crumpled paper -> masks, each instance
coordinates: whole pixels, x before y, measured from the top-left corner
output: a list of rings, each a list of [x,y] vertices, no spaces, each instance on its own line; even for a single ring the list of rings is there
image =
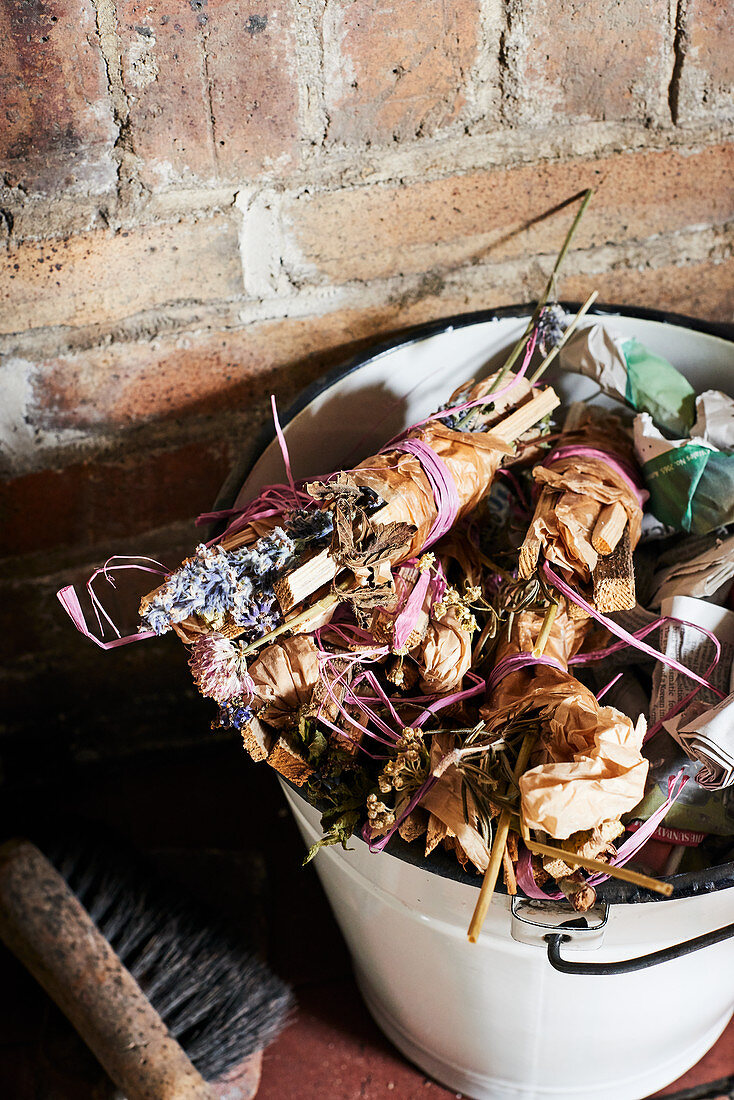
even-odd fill
[[[432,834],[440,839],[442,834],[455,838],[468,858],[480,872],[485,872],[489,861],[489,849],[476,828],[476,812],[471,794],[467,791],[467,807],[472,824],[468,823],[464,815],[462,793],[462,778],[456,766],[452,764],[446,769],[433,787],[427,792],[420,804],[444,826],[439,832],[429,826],[429,841]],[[436,732],[432,740],[430,765],[432,770],[436,768],[444,757],[454,748],[456,738],[450,733]]]
[[[719,391],[706,391],[696,401],[698,416],[689,438],[666,439],[659,431],[648,414],[642,413],[635,418],[634,429],[635,450],[643,467],[643,475],[651,496],[650,505],[652,511],[661,522],[676,529],[702,535],[718,527],[734,522],[734,400]]]
[[[697,784],[708,790],[717,790],[734,785],[734,692],[713,707],[706,708],[694,720],[685,720],[681,714],[663,722],[666,730],[678,743],[691,760],[699,761],[703,766],[695,776]]]
[[[266,646],[250,666],[249,672],[254,686],[254,708],[262,707],[257,716],[277,728],[283,728],[293,717],[294,712],[311,701],[315,689],[320,680],[319,652],[311,637],[304,635],[295,635]]]
[[[633,809],[643,796],[648,766],[640,751],[647,724],[642,716],[635,722],[614,708],[600,705],[592,693],[568,672],[542,665],[532,665],[504,677],[481,712],[489,732],[502,729],[512,717],[530,710],[539,710],[544,729],[531,760],[532,767],[519,779],[523,813],[528,825],[558,839],[566,839],[575,832],[592,829]],[[582,641],[586,624],[570,619],[563,603],[553,624],[545,651],[565,666]],[[534,612],[519,615],[510,640],[497,655],[532,651],[543,617]]]
[[[617,819],[634,808],[643,795],[649,763],[640,755],[646,724],[643,715],[635,723],[614,708],[600,706],[590,692],[569,676],[566,685],[566,695],[559,701],[555,698],[545,712],[550,732],[542,737],[544,762],[525,772],[519,782],[525,819],[529,827],[543,830],[556,839],[565,839],[575,832],[596,827],[605,821]],[[544,707],[543,692],[531,693],[532,705]]]
[[[547,560],[560,567],[575,586],[584,591],[598,565],[600,554],[594,544],[594,535],[599,520],[606,522],[613,506],[620,505],[623,510],[632,549],[636,546],[641,532],[642,508],[628,477],[623,476],[621,470],[634,469],[635,461],[629,435],[617,418],[607,414],[602,418],[596,410],[589,409],[574,421],[574,426],[563,430],[557,441],[555,451],[533,469],[533,478],[541,488],[534,515],[520,551],[519,574],[522,578],[530,577],[536,568],[541,550]],[[610,456],[608,463],[593,454],[563,453],[569,447],[598,451]],[[622,533],[617,527],[615,541],[609,545],[613,551]]]
[[[695,391],[681,373],[666,360],[652,352],[636,339],[625,339],[614,334],[611,325],[597,323],[581,330],[570,339],[561,352],[560,364],[563,369],[582,374],[595,380],[606,395],[623,401],[634,409],[648,412],[657,424],[669,431],[680,434],[688,431],[693,423]]]
[[[658,609],[663,601],[678,596],[684,596],[721,602],[728,589],[726,584],[734,578],[734,535],[724,539],[716,539],[715,544],[689,558],[658,571],[654,576],[652,594],[648,602],[651,609]]]
[[[578,571],[587,580],[596,566],[599,555],[592,545],[591,536],[603,505],[619,502],[627,513],[632,547],[636,546],[640,533],[642,510],[633,492],[615,471],[594,457],[573,456],[555,461],[550,467],[541,466],[534,468],[533,475],[535,480],[560,494],[550,512],[535,517],[530,529],[531,535],[538,538],[548,559],[574,572]]]
[[[426,694],[446,694],[456,689],[471,666],[472,646],[472,633],[462,624],[455,608],[450,606],[440,620],[431,619],[422,643],[409,654],[418,664],[420,675],[420,688]]]

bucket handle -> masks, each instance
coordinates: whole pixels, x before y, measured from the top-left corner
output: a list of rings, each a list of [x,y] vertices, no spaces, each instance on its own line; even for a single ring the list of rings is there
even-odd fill
[[[573,941],[573,937],[559,932],[547,934],[544,938],[548,945],[548,960],[555,970],[565,974],[618,975],[641,970],[661,963],[670,961],[725,940],[734,937],[734,924],[730,924],[679,944],[636,958],[607,963],[588,963],[571,961],[561,956],[561,943]],[[568,927],[573,927],[573,922],[568,922]]]

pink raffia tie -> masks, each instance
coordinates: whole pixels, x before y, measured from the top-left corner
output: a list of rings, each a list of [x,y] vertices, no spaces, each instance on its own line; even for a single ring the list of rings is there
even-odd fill
[[[649,493],[640,483],[639,478],[633,468],[619,456],[615,456],[599,449],[578,444],[563,446],[551,452],[543,460],[542,465],[547,467],[564,458],[577,457],[587,457],[597,459],[617,474],[634,494],[641,508],[649,497]]]
[[[711,691],[721,699],[726,695],[718,689],[707,679],[697,674],[675,659],[668,656],[655,649],[597,610],[582,597],[555,572],[546,561],[543,565],[543,572],[552,585],[572,602],[605,627],[625,644],[633,646],[650,657],[666,665]],[[720,646],[710,633],[698,627],[714,642],[717,652],[717,661]],[[587,660],[591,655],[585,655]]]
[[[419,439],[409,438],[390,445],[390,451],[400,451],[412,454],[418,459],[427,477],[433,492],[437,515],[423,547],[428,548],[451,529],[458,515],[460,508],[460,500],[455,482],[448,467],[432,448]]]
[[[493,690],[506,676],[523,668],[538,665],[548,666],[566,674],[567,670],[562,663],[551,657],[541,655],[536,657],[528,653],[521,653],[509,655],[500,660],[490,674],[487,680],[487,692]]]
[[[115,588],[114,581],[110,574],[116,571],[135,570],[166,576],[168,572],[162,564],[150,558],[144,557],[139,558],[116,555],[95,571],[86,583],[87,590],[97,622],[100,634],[104,634],[103,618],[116,634],[116,638],[106,642],[92,633],[88,626],[77,595],[73,586],[67,586],[57,591],[57,598],[79,632],[103,650],[109,650],[157,636],[154,631],[140,631],[123,637],[102,605],[93,588],[93,582],[100,574]],[[126,560],[133,562],[149,561],[154,567],[137,564],[127,564],[111,565],[112,562]]]

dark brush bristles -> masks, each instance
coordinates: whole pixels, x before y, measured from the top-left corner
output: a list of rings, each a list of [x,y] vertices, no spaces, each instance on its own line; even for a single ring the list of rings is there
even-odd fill
[[[282,1029],[293,1003],[291,992],[220,919],[153,878],[151,874],[113,846],[94,844],[71,834],[44,847],[47,854],[127,969],[132,973],[150,1001],[203,1077],[213,1082],[254,1052],[268,1045]]]

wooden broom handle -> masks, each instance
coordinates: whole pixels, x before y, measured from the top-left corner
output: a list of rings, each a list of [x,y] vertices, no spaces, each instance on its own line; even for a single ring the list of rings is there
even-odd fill
[[[215,1100],[216,1093],[201,1077],[137,984],[56,870],[35,846],[24,840],[13,840],[0,846],[0,937],[63,1011],[115,1083],[129,1100]]]

